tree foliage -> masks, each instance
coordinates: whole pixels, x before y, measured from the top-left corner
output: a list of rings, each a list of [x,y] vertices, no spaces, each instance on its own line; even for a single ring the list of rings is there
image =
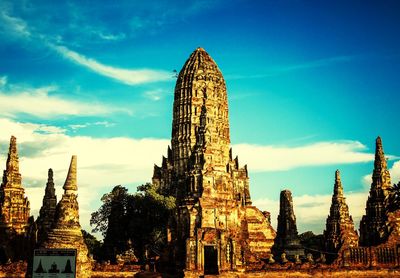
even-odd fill
[[[387,196],[385,200],[386,204],[386,208],[388,212],[393,212],[399,209],[400,209],[400,182],[397,182],[399,183],[393,185],[389,190],[389,194]]]
[[[94,259],[98,259],[100,255],[101,249],[101,242],[94,236],[88,232],[82,229],[82,233],[84,241],[88,248],[89,254],[92,254]]]
[[[133,194],[129,194],[127,189],[119,185],[113,188],[111,192],[104,195],[101,200],[103,204],[96,212],[92,213],[91,222],[95,232],[99,231],[103,233],[104,239],[103,251],[105,259],[115,260],[115,256],[125,251],[128,247],[128,241],[131,240],[137,257],[141,260],[145,259],[146,250],[156,252],[162,248],[166,241],[166,228],[168,223],[169,215],[175,207],[175,198],[160,194],[158,188],[152,184],[148,183],[138,187],[137,192]]]

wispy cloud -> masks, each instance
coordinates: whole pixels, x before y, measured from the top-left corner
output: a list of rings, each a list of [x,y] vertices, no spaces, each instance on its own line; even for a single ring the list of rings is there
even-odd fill
[[[98,103],[92,103],[81,101],[71,100],[58,96],[53,96],[49,94],[58,90],[57,86],[49,86],[36,88],[32,88],[24,86],[11,85],[4,87],[0,87],[0,115],[13,118],[20,114],[26,114],[42,118],[52,118],[60,116],[92,116],[109,114],[115,112],[132,113],[126,109],[115,108]]]
[[[143,95],[144,97],[153,101],[157,101],[161,100],[161,99],[166,92],[163,91],[165,90],[159,89],[155,89],[157,90],[152,90],[144,92]]]
[[[0,87],[2,87],[6,85],[8,80],[7,76],[3,76],[1,77],[0,78]]]
[[[80,124],[72,124],[67,126],[75,132],[79,129],[85,128],[91,126],[102,126],[108,128],[106,127],[111,127],[115,125],[114,123],[111,123],[107,121],[99,121],[92,123],[88,122]]]
[[[0,13],[0,19],[1,25],[0,30],[9,34],[15,36],[25,37],[26,38],[31,36],[31,33],[26,22],[23,19],[10,15],[3,5],[3,9]]]
[[[252,75],[230,74],[226,75],[226,79],[251,79],[260,78],[271,77],[290,72],[301,70],[316,68],[329,66],[342,63],[347,63],[359,59],[366,58],[362,55],[343,55],[341,56],[337,56],[320,59],[291,65],[273,67],[269,69],[264,73],[256,74]]]
[[[134,85],[146,83],[164,81],[168,80],[172,80],[172,75],[170,72],[161,70],[141,69],[123,69],[102,64],[94,59],[88,58],[63,46],[54,46],[54,50],[55,49],[66,58],[99,74],[106,76],[123,83],[129,85]]]
[[[98,36],[103,39],[109,41],[118,41],[123,39],[127,36],[123,33],[113,34],[109,33],[97,32]]]
[[[371,161],[375,158],[373,153],[366,152],[367,147],[358,141],[329,141],[327,142],[319,142],[312,144],[295,147],[281,146],[275,146],[273,145],[267,146],[244,144],[238,144],[233,146],[233,151],[238,153],[240,160],[248,164],[251,171],[284,171],[300,167],[339,164],[344,164],[366,162]],[[393,158],[393,156],[388,157]]]
[[[129,85],[135,85],[147,83],[171,80],[173,76],[172,73],[164,70],[142,69],[125,69],[113,66],[103,64],[94,59],[90,58],[71,50],[65,46],[60,44],[64,40],[58,36],[51,37],[47,34],[36,33],[32,33],[27,22],[20,18],[9,15],[5,10],[0,13],[0,23],[3,23],[2,31],[10,33],[10,28],[13,34],[17,34],[24,39],[36,40],[44,46],[56,51],[65,58],[96,73],[113,79],[119,82]],[[105,34],[99,31],[95,31],[104,39],[109,40],[117,40],[123,37],[123,32],[117,35]]]

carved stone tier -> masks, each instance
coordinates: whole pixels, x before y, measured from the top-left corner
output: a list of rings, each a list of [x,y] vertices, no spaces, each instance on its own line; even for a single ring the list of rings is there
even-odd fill
[[[385,199],[388,194],[391,187],[391,181],[390,174],[387,168],[387,163],[384,154],[381,137],[377,137],[376,144],[374,167],[372,178],[372,182],[366,206],[366,213],[362,218],[360,225],[360,245],[365,246],[375,246],[385,242],[388,235],[388,228],[386,224],[387,218],[385,204]]]

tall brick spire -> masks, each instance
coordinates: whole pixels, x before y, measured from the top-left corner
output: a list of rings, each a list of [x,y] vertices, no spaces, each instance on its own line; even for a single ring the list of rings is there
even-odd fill
[[[330,253],[339,253],[340,248],[352,247],[356,247],[358,244],[358,237],[357,233],[354,228],[353,218],[349,214],[349,210],[344,196],[342,182],[341,183],[340,171],[336,169],[335,176],[335,181],[331,205],[330,209],[330,213],[326,221],[326,230],[324,231],[325,245],[326,250]],[[336,257],[332,257],[333,260]]]
[[[25,191],[22,185],[21,175],[19,172],[19,160],[16,139],[17,137],[11,136],[6,168],[3,173],[3,180],[0,189],[0,213],[1,217],[0,224],[0,228],[4,229],[15,230],[16,234],[21,234],[25,232],[27,228],[30,211],[30,205],[28,200],[25,196]]]
[[[57,202],[57,197],[55,193],[55,187],[53,179],[53,170],[49,168],[48,173],[48,180],[46,184],[45,193],[44,198],[43,196],[42,206],[40,210],[38,220],[37,218],[38,234],[38,241],[41,242],[45,239],[54,221],[55,214]]]
[[[203,110],[205,113],[205,144],[207,149],[213,152],[215,161],[218,166],[224,168],[229,161],[229,146],[230,142],[228,112],[227,93],[224,79],[220,70],[215,62],[203,48],[197,48],[190,56],[180,72],[176,83],[173,110],[172,139],[171,141],[172,145],[173,158],[175,171],[179,174],[184,174],[188,168],[188,161],[192,151],[196,143],[196,135],[200,127],[200,117]]]
[[[381,138],[378,136],[376,140],[376,146],[374,166],[372,177],[372,182],[366,206],[366,213],[362,218],[360,225],[360,244],[364,246],[373,246],[384,242],[387,238],[388,232],[386,224],[387,218],[385,204],[385,199],[388,194],[388,189],[392,188],[390,174],[387,168],[387,164],[384,152]]]
[[[79,221],[79,207],[77,197],[77,191],[78,189],[76,180],[77,176],[77,157],[72,155],[70,166],[64,186],[64,193],[56,208],[55,217],[52,227],[48,234],[47,239],[42,243],[41,247],[48,248],[60,248],[77,249],[77,254],[76,271],[77,277],[87,278],[91,277],[91,266],[88,254],[88,250],[83,238]]]
[[[76,171],[77,165],[77,156],[75,155],[73,155],[70,163],[69,169],[66,180],[63,187],[64,190],[69,193],[76,193],[78,189],[77,186],[77,175]]]
[[[204,49],[198,47],[190,56],[179,73],[175,88],[173,108],[173,116],[171,146],[167,158],[163,157],[161,167],[154,165],[153,183],[163,194],[176,196],[177,210],[170,222],[174,223],[171,227],[171,239],[174,243],[173,257],[179,268],[203,270],[205,274],[214,273],[215,269],[228,270],[244,267],[243,261],[248,254],[252,253],[261,258],[269,258],[275,232],[262,212],[251,205],[247,166],[240,167],[238,158],[231,158],[227,94],[225,82],[221,72],[216,63]],[[212,257],[210,264],[203,265],[202,256],[207,260]]]
[[[292,194],[290,190],[283,190],[280,194],[280,208],[278,218],[278,223],[277,234],[273,248],[274,255],[279,258],[284,251],[289,258],[293,259],[295,255],[304,256],[304,250],[300,244],[300,240],[299,240],[296,222],[296,218],[294,212],[293,205]]]

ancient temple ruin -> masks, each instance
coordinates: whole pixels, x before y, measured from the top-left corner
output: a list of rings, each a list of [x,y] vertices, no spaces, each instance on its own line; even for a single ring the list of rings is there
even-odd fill
[[[55,187],[53,179],[53,170],[49,168],[48,173],[48,179],[46,184],[45,193],[44,198],[43,196],[42,206],[39,213],[39,216],[36,222],[38,230],[38,242],[41,243],[46,239],[47,235],[51,228],[54,221],[56,209],[57,201],[57,197],[55,193]]]
[[[275,256],[278,260],[285,257],[292,260],[292,261],[296,260],[296,257],[300,258],[304,257],[304,250],[300,243],[300,238],[299,240],[296,222],[296,218],[294,213],[292,195],[290,190],[283,190],[280,194],[280,208],[278,218],[278,222],[277,233],[274,244],[273,248],[273,252]],[[286,254],[282,257],[282,253]]]
[[[268,220],[251,202],[247,166],[240,167],[238,158],[233,158],[230,142],[227,93],[224,79],[217,65],[204,49],[198,48],[191,55],[180,72],[176,84],[174,97],[171,148],[168,148],[168,156],[163,158],[161,167],[154,166],[153,183],[157,185],[164,194],[170,194],[176,197],[178,206],[175,219],[171,219],[170,231],[171,235],[172,257],[178,268],[205,273],[218,273],[219,271],[249,268],[253,261],[269,257],[275,233]]]
[[[0,188],[0,263],[10,260],[13,261],[17,261],[26,258],[30,244],[29,238],[30,225],[34,217],[30,218],[30,204],[25,194],[25,190],[22,184],[22,179],[19,170],[19,161],[16,138],[12,135],[10,142],[8,155],[5,169],[3,175],[3,179]]]
[[[385,199],[388,194],[388,189],[392,187],[391,182],[390,174],[387,168],[387,162],[384,154],[381,137],[377,137],[375,155],[374,168],[372,176],[372,182],[366,206],[366,213],[362,218],[360,225],[360,245],[365,246],[376,246],[386,241],[388,235],[387,218],[385,204]]]
[[[343,250],[350,247],[358,247],[358,235],[354,227],[353,220],[349,213],[349,209],[344,196],[343,188],[339,170],[336,170],[334,188],[330,210],[330,213],[326,221],[326,229],[323,234],[325,242],[325,250],[330,254],[339,254]],[[331,260],[336,259],[336,255],[330,257]]]
[[[83,278],[90,277],[91,273],[91,264],[90,259],[88,256],[88,250],[83,238],[79,221],[79,208],[77,198],[77,156],[72,156],[72,157],[68,173],[65,183],[63,187],[64,193],[56,208],[54,221],[46,239],[41,246],[43,248],[60,248],[77,249],[76,270],[77,277]]]
[[[19,160],[16,139],[16,137],[12,136],[10,142],[6,168],[3,173],[3,178],[0,190],[0,213],[1,217],[0,222],[0,230],[9,233],[14,233],[18,235],[24,234],[27,230],[30,213],[30,205],[28,200],[25,196],[25,190],[22,185],[22,179],[19,170]]]

